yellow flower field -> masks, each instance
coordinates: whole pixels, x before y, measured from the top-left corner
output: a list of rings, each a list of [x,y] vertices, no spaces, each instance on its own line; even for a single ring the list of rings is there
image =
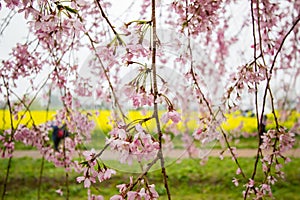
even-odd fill
[[[222,128],[227,131],[232,132],[237,128],[241,128],[240,131],[250,133],[256,132],[257,126],[256,117],[242,116],[240,112],[236,112],[230,115],[226,115],[227,119],[222,125]],[[24,116],[24,113],[20,112],[17,119],[13,119],[14,128],[18,123],[30,126],[28,127],[32,126],[32,120],[37,125],[53,120],[56,113],[57,112],[53,110],[48,112],[41,110],[32,110],[31,115],[27,112]],[[96,129],[100,129],[105,132],[109,131],[112,128],[110,120],[111,120],[111,110],[100,110],[96,116],[95,111],[89,111],[94,114],[91,119],[95,121],[96,125]],[[0,110],[0,129],[7,129],[11,128],[10,115],[8,110]],[[140,111],[129,111],[128,118],[128,122],[135,120],[142,119],[151,115],[150,111],[143,116]],[[280,124],[290,129],[296,121],[300,118],[300,114],[293,111],[286,122]],[[198,125],[196,121],[190,121],[187,125],[190,130],[196,130]],[[268,114],[268,121],[267,128],[275,127],[274,126],[273,118],[272,114]],[[153,130],[155,127],[154,120],[149,120],[145,125],[149,130]],[[184,125],[182,121],[177,126],[179,130],[183,131],[186,125]],[[160,111],[159,113],[160,117],[165,111]]]

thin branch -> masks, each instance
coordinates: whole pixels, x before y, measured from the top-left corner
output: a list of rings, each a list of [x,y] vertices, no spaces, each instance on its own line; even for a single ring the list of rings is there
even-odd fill
[[[102,155],[105,150],[109,147],[110,143],[109,143],[107,144],[103,147],[103,148],[98,154],[94,155],[92,159],[90,160],[93,161]]]
[[[3,20],[3,21],[0,26],[1,27],[0,32],[0,36],[3,35],[3,34],[5,30],[9,25],[12,19],[18,12],[14,10],[11,10]]]
[[[276,62],[276,60],[279,54],[280,53],[283,46],[287,38],[290,34],[295,28],[299,22],[300,20],[300,14],[295,21],[292,26],[286,34],[281,42],[281,43],[274,57],[271,67],[269,73],[270,71],[270,75],[271,75]]]
[[[11,103],[10,100],[9,86],[7,82],[5,80],[4,76],[2,76],[4,85],[5,85],[7,96],[7,104],[9,109],[10,115],[11,132],[10,139],[8,140],[12,141],[14,136],[15,130],[13,122],[12,109]],[[7,185],[10,172],[11,165],[12,161],[12,156],[10,156],[8,162],[6,171],[6,175],[4,181],[3,187],[2,198],[0,199],[4,200],[6,193]],[[6,149],[2,150],[5,151],[5,150]]]
[[[156,156],[154,160],[151,161],[151,163],[147,164],[147,166],[145,170],[144,169],[143,173],[140,174],[133,183],[129,185],[126,191],[131,191],[136,185],[148,172],[156,162],[160,159],[159,156]]]
[[[254,163],[254,167],[251,178],[253,181],[255,176],[256,175],[258,163],[259,163],[260,154],[262,154],[260,147],[261,143],[261,126],[260,119],[258,113],[258,89],[256,81],[255,84],[255,106],[256,116],[258,135],[258,144],[255,162]],[[252,0],[251,3],[251,10],[252,26],[253,30],[252,31],[254,43],[253,53],[254,59],[255,72],[257,72],[257,58],[256,41],[257,43],[256,36],[255,24],[254,7],[254,0]],[[260,49],[261,51],[261,56],[263,56],[261,40],[260,27],[258,23]],[[247,187],[244,197],[245,200],[247,197],[247,195],[250,189],[250,187]],[[257,13],[259,13],[259,8],[257,8]],[[258,22],[260,19],[258,15],[258,17]],[[262,118],[262,114],[260,117]]]
[[[38,198],[37,196],[38,200],[42,199],[41,198],[41,192],[42,178],[44,169],[45,157],[43,153],[42,158],[41,164],[39,177],[38,184]],[[49,89],[48,98],[49,98],[47,104],[46,111],[46,115],[45,120],[48,121],[49,109],[50,109],[51,99],[51,88]]]
[[[157,100],[158,96],[157,75],[156,66],[156,52],[157,44],[158,40],[156,32],[156,4],[155,0],[152,0],[152,10],[151,14],[152,30],[152,39],[153,37],[152,46],[152,71],[153,77],[154,107],[154,111],[153,115],[156,121],[156,125],[158,133],[159,147],[158,157],[160,160],[164,184],[167,194],[169,200],[171,200],[171,195],[168,184],[168,178],[165,167],[165,162],[162,150],[162,131],[160,126],[160,122],[158,114],[158,104],[156,100]]]
[[[98,60],[100,64],[100,66],[104,73],[106,79],[109,85],[109,87],[111,91],[114,98],[115,103],[117,106],[117,107],[121,113],[123,121],[124,122],[125,122],[127,118],[124,112],[123,111],[121,106],[119,102],[115,93],[114,88],[105,68],[104,64],[103,64],[102,60],[98,54],[96,48],[94,44],[94,42],[88,32],[86,32],[85,35],[89,38],[91,46],[92,46],[93,50],[95,53],[95,55]]]
[[[196,91],[197,89],[201,96],[201,97],[204,101],[208,109],[213,121],[217,122],[216,116],[213,112],[213,111],[209,102],[206,98],[199,85],[197,81],[195,73],[192,66],[191,67],[191,72],[194,84],[196,87]],[[242,176],[245,178],[246,178],[246,176],[242,169],[240,164],[232,148],[231,147],[225,132],[220,125],[218,125],[221,131],[223,137],[225,141],[227,147],[230,152],[231,155],[238,167],[240,168]]]
[[[298,17],[293,24],[286,34],[281,42],[279,47],[274,57],[271,67],[269,71],[269,76],[267,77],[267,81],[264,93],[263,101],[263,105],[262,116],[264,113],[264,108],[266,101],[266,97],[268,92],[271,97],[271,101],[272,111],[274,118],[274,119],[276,126],[276,130],[279,131],[279,124],[277,116],[275,112],[274,102],[274,98],[270,87],[270,82],[272,77],[272,73],[275,66],[276,60],[287,38],[297,25],[298,24],[300,20],[300,16],[298,16]],[[262,117],[261,119],[261,124],[262,122]]]
[[[256,175],[258,165],[260,156],[261,154],[263,157],[262,152],[260,147],[261,145],[262,127],[264,111],[265,107],[265,97],[267,96],[264,96],[262,110],[260,117],[258,114],[258,89],[256,81],[255,84],[255,96],[256,116],[257,121],[258,137],[258,144],[256,158],[254,163],[254,167],[251,178],[253,181]],[[257,55],[256,44],[256,32],[255,27],[254,6],[254,0],[252,0],[251,3],[251,11],[252,23],[253,33],[252,31],[254,42],[254,50],[253,54],[255,61],[255,72],[257,72],[257,58],[256,53]],[[259,0],[256,0],[257,8],[257,22],[258,30],[259,42],[260,54],[262,58],[264,65],[266,65],[264,57],[263,49],[262,44],[262,40],[260,23],[260,19]],[[245,200],[251,187],[247,187],[244,197]],[[256,190],[253,186],[252,189],[253,189],[256,194]]]
[[[65,170],[65,179],[66,195],[66,200],[69,200],[70,193],[69,184],[69,174],[67,170]],[[64,169],[66,169],[70,166],[66,163],[67,158],[66,151],[66,141],[65,139],[63,145],[63,149],[64,165]]]
[[[122,45],[124,43],[115,29],[115,27],[113,26],[108,18],[105,13],[100,3],[100,0],[95,0],[95,1],[97,5],[100,10],[102,16],[106,21],[116,37],[119,42],[119,45]]]
[[[195,74],[194,69],[193,62],[194,64],[193,58],[193,54],[190,43],[190,38],[191,34],[189,28],[188,30],[188,47],[187,47],[189,51],[191,63],[190,68],[190,72],[192,76],[193,81],[196,88],[200,94],[202,99],[203,99],[208,109],[213,121],[217,121],[216,116],[213,112],[213,111],[209,102],[202,91],[198,82]],[[246,180],[246,176],[235,154],[232,148],[231,147],[225,132],[222,128],[223,127],[219,126],[220,129],[223,137],[225,141],[227,147],[230,152],[230,153],[236,164],[240,169],[241,170],[241,174]],[[188,2],[186,0],[186,19],[188,14],[187,6]],[[188,27],[189,20],[187,20],[187,25]]]

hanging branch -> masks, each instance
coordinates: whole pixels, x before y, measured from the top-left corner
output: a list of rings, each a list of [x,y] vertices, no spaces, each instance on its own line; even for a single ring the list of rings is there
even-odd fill
[[[2,77],[6,91],[7,95],[7,103],[9,110],[10,114],[10,118],[11,130],[12,131],[10,136],[9,140],[12,141],[14,136],[15,130],[13,122],[12,109],[12,107],[10,99],[9,86],[7,82],[6,82],[4,77],[2,75]],[[12,156],[10,156],[8,162],[7,166],[6,173],[3,186],[3,190],[1,199],[4,200],[6,193],[8,180],[10,172],[11,165],[12,161]],[[4,150],[5,152],[5,149]]]
[[[276,60],[287,38],[294,29],[299,22],[300,20],[300,16],[298,16],[298,17],[295,21],[292,26],[287,32],[284,36],[283,40],[282,40],[278,49],[275,55],[270,68],[267,74],[267,81],[264,92],[263,99],[262,109],[260,119],[258,116],[257,100],[256,102],[256,106],[257,120],[259,119],[258,124],[258,133],[259,145],[257,151],[256,159],[254,165],[254,169],[251,178],[253,181],[256,175],[260,154],[262,154],[260,147],[261,143],[260,137],[261,137],[262,130],[263,116],[264,114],[267,95],[269,93],[270,97],[272,113],[273,114],[276,127],[276,131],[280,132],[279,131],[279,124],[277,116],[275,112],[274,99],[274,97],[270,86],[270,82],[272,77],[273,70],[275,66]],[[257,17],[258,17],[257,21],[259,41],[259,45],[261,53],[261,56],[265,65],[264,55],[262,45],[262,40],[260,24],[259,1],[257,0],[256,5],[257,3]],[[254,45],[256,45],[255,23],[254,14],[254,9],[253,7],[254,1],[251,1],[251,9],[252,21],[253,31]],[[267,171],[267,175],[270,171],[271,165],[273,162],[274,158],[274,154],[277,150],[276,145],[279,139],[280,138],[276,137],[273,147],[273,152],[271,156],[271,161]],[[248,192],[249,194],[250,187],[247,187],[244,198],[245,200],[247,197]],[[256,47],[254,47],[254,58],[256,61]],[[255,193],[256,193],[255,187],[251,187],[253,188]],[[257,64],[255,61],[255,66],[256,68]],[[256,89],[257,91],[257,86]]]
[[[124,43],[115,29],[115,28],[110,21],[106,15],[100,3],[100,0],[95,0],[95,1],[97,5],[100,10],[102,16],[106,21],[116,37],[119,42],[119,45],[123,45]]]
[[[171,199],[171,195],[168,184],[168,178],[165,167],[165,162],[162,150],[162,132],[160,124],[160,122],[158,114],[158,105],[156,99],[157,101],[158,95],[157,77],[156,64],[156,52],[157,44],[156,23],[156,4],[155,0],[152,0],[152,10],[151,14],[152,30],[152,39],[153,37],[152,44],[152,67],[153,81],[154,111],[153,115],[156,121],[156,125],[158,133],[159,146],[158,157],[160,161],[164,183],[165,188],[167,192],[168,198],[169,200]]]
[[[256,81],[255,83],[255,105],[256,115],[258,135],[258,144],[255,162],[254,163],[254,168],[252,174],[251,179],[254,180],[256,174],[260,156],[260,154],[262,154],[260,147],[261,143],[261,123],[260,118],[262,119],[262,117],[263,113],[259,118],[258,111],[258,89]],[[253,53],[254,59],[254,64],[255,72],[257,72],[257,59],[256,41],[257,43],[255,26],[254,7],[254,1],[251,1],[251,11],[252,25],[253,31],[252,31],[254,43]],[[259,8],[257,8],[258,22],[259,41],[261,53],[260,55],[263,57],[263,54],[261,40],[260,29],[259,20],[260,22]],[[244,197],[246,200],[250,187],[247,187]],[[264,105],[263,108],[264,110]]]
[[[3,21],[0,26],[1,27],[0,30],[0,36],[2,36],[4,32],[11,22],[13,18],[18,12],[14,10],[11,10],[7,15],[7,17],[3,19]]]
[[[202,99],[203,99],[212,119],[212,120],[217,122],[216,116],[213,111],[209,102],[205,96],[197,80],[196,75],[194,69],[194,65],[193,54],[191,46],[191,32],[189,28],[187,29],[188,33],[188,44],[187,48],[189,52],[191,64],[190,65],[190,73],[192,76],[194,86],[195,84],[196,89],[200,94]],[[246,176],[242,168],[234,151],[230,144],[225,132],[221,126],[219,125],[220,130],[225,141],[227,147],[233,159],[238,167],[241,171],[241,174],[245,180],[246,178]],[[188,28],[188,24],[190,20],[188,20],[188,2],[187,0],[185,1],[186,5],[186,11],[185,9],[186,15],[186,25]]]
[[[114,89],[111,81],[108,74],[107,75],[107,70],[106,70],[101,58],[100,57],[97,53],[97,50],[94,44],[94,42],[88,32],[84,33],[86,34],[90,41],[90,43],[94,52],[95,52],[96,57],[98,60],[100,64],[100,66],[104,73],[106,79],[109,85],[109,87],[111,91],[114,98],[115,103],[117,106],[117,107],[121,113],[123,121],[124,122],[125,122],[127,118],[124,112],[123,111],[121,106],[118,100]]]
[[[67,170],[65,169],[68,169],[66,168],[70,166],[68,164],[67,166],[66,159],[67,161],[66,149],[65,144],[66,146],[66,140],[64,140],[63,147],[64,164],[64,168],[66,171],[65,173],[65,179],[66,195],[66,200],[69,200],[70,193],[69,182],[69,174]]]
[[[42,158],[41,164],[39,177],[38,184],[38,200],[42,198],[39,197],[41,196],[41,192],[42,178],[44,169],[45,157],[43,153]],[[46,121],[48,121],[49,109],[50,109],[51,99],[51,91],[52,89],[50,88],[48,93],[49,97],[47,104],[46,111],[46,118],[45,116]]]

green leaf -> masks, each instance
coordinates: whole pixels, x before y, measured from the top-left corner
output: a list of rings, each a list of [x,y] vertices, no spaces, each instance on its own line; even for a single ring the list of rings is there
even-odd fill
[[[77,14],[78,12],[78,10],[71,8],[68,6],[64,6],[65,9],[70,12],[74,14]]]

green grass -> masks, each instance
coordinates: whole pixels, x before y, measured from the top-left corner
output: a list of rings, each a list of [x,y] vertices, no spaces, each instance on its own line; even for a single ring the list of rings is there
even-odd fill
[[[242,149],[253,148],[257,148],[257,137],[255,136],[250,136],[249,134],[249,137],[245,137],[241,136],[237,137],[232,137],[230,142],[231,146],[238,147],[236,148]],[[94,148],[95,149],[102,149],[105,145],[105,133],[104,133],[98,129],[93,132],[91,141],[85,144],[84,146],[88,149]],[[175,149],[183,149],[184,147],[181,138],[181,136],[177,136],[172,139],[172,141]],[[34,150],[37,149],[31,146],[27,146],[20,142],[16,142],[15,145],[15,149],[18,150]],[[300,135],[296,135],[295,140],[296,138],[295,146],[294,144],[293,148],[300,148]],[[219,142],[215,142],[214,148],[220,149],[222,147]]]
[[[242,178],[235,175],[236,167],[234,163],[230,158],[226,158],[222,161],[217,158],[209,158],[205,166],[200,165],[198,159],[186,159],[176,163],[167,166],[168,179],[172,196],[174,200],[189,199],[242,199],[243,183],[236,187],[231,183],[232,177]],[[7,195],[5,199],[37,199],[38,176],[41,163],[41,159],[22,158],[13,160],[8,186]],[[276,199],[300,199],[299,193],[300,183],[300,158],[294,158],[291,163],[285,165],[284,170],[287,176],[286,181],[279,181],[273,188],[273,192]],[[41,199],[65,199],[65,196],[61,197],[54,191],[60,188],[65,192],[65,173],[63,169],[54,167],[51,163],[45,162],[44,175],[42,181],[42,194]],[[96,188],[92,188],[93,193],[102,194],[107,199],[114,194],[119,193],[115,185],[128,181],[130,176],[136,177],[138,175],[125,172],[117,171],[117,175],[113,176],[111,180],[101,183],[96,184]],[[69,176],[70,190],[70,199],[87,199],[87,193],[82,184],[75,183],[75,179],[79,175],[74,172],[70,172]],[[162,182],[161,171],[153,171],[148,174],[149,182],[156,184],[156,189],[160,195],[160,199],[167,199],[165,189]],[[239,160],[247,175],[250,176],[253,165],[254,158],[243,158]],[[0,191],[2,194],[3,188],[3,182],[6,170],[7,163],[8,159],[0,159],[0,183],[1,187]],[[262,173],[258,173],[258,180],[262,177]]]
[[[238,147],[236,148],[243,149],[248,149],[257,148],[257,145],[258,141],[257,136],[250,136],[249,134],[249,137],[245,137],[241,136],[237,137],[232,137],[230,141],[231,146]],[[86,148],[91,149],[91,148],[98,149],[102,149],[105,145],[105,135],[102,131],[96,130],[92,135],[92,139],[90,143],[85,143]],[[177,136],[172,139],[172,141],[175,149],[184,149],[183,142],[182,144],[181,136]],[[295,140],[296,138],[295,146],[294,144],[293,148],[299,148],[300,146],[300,135],[296,135]],[[213,147],[218,149],[222,148],[221,144],[217,141]],[[195,144],[199,146],[197,143]]]

